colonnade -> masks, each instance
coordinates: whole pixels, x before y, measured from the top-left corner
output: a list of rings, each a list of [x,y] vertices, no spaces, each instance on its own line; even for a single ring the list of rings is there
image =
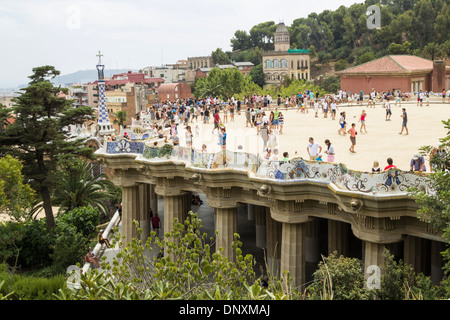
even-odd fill
[[[356,239],[352,232],[350,224],[340,221],[311,216],[301,221],[281,221],[274,219],[273,208],[249,203],[235,203],[231,201],[217,202],[213,197],[211,202],[207,195],[208,205],[214,209],[214,229],[219,232],[216,236],[216,251],[223,247],[223,254],[230,259],[234,260],[234,252],[231,245],[237,232],[237,207],[242,206],[247,206],[247,218],[255,223],[256,247],[265,248],[268,270],[278,276],[284,271],[288,271],[293,280],[294,286],[300,286],[306,282],[305,272],[307,264],[316,266],[321,260],[321,254],[326,255],[336,251],[338,255],[348,256],[350,247],[349,235]],[[184,221],[191,207],[192,192],[171,188],[170,183],[162,186],[144,183],[132,183],[123,186],[122,219],[122,235],[126,244],[138,236],[137,229],[132,220],[138,221],[140,227],[143,231],[140,236],[142,241],[146,241],[151,230],[150,208],[154,214],[158,212],[157,195],[164,197],[164,233],[171,231],[175,220]],[[442,261],[440,254],[444,245],[440,242],[407,235],[404,240],[391,243],[379,243],[360,239],[360,256],[364,262],[365,270],[372,265],[380,267],[384,264],[383,250],[386,247],[401,257],[405,263],[411,264],[417,272],[425,272],[431,275],[434,282],[439,282],[442,278]],[[326,226],[326,242],[321,231]],[[326,243],[325,253],[322,244]]]

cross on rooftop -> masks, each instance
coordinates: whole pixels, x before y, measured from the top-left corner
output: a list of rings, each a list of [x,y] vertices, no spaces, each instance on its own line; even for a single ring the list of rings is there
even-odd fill
[[[102,56],[101,52],[100,50],[96,56],[100,57],[99,58],[98,66],[99,65],[101,65],[101,58],[103,55]]]

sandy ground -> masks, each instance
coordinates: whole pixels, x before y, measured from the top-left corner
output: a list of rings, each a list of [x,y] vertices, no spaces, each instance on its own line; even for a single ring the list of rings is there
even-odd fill
[[[361,106],[338,105],[337,117],[333,121],[329,114],[327,119],[319,110],[319,117],[315,118],[313,108],[309,109],[309,113],[304,113],[293,110],[284,111],[281,107],[285,120],[282,136],[278,134],[280,155],[286,150],[292,159],[296,155],[308,160],[307,145],[310,136],[326,150],[325,139],[329,139],[335,148],[336,154],[335,162],[345,163],[349,169],[364,171],[370,171],[375,160],[379,161],[382,170],[386,165],[386,158],[391,157],[400,169],[409,170],[409,164],[413,155],[418,152],[419,148],[426,145],[437,145],[440,138],[445,137],[447,133],[441,120],[450,119],[450,103],[430,103],[430,106],[418,107],[414,101],[397,106],[392,103],[392,112],[391,121],[385,121],[386,109],[379,103],[373,108],[367,108],[367,105]],[[256,134],[256,128],[245,127],[245,113],[241,111],[241,115],[235,115],[235,121],[231,122],[228,114],[228,122],[224,122],[227,130],[227,150],[236,151],[238,146],[242,145],[245,152],[256,153],[263,153],[262,137]],[[190,123],[194,137],[192,147],[200,149],[203,143],[207,144],[209,152],[216,152],[220,150],[217,129],[212,135],[213,121],[210,117],[210,124],[203,124],[199,121]],[[349,134],[344,136],[338,134],[339,124],[339,114],[342,110],[346,112],[347,130],[353,122],[358,130],[355,153],[349,152],[350,142]],[[402,125],[401,110],[405,106],[408,116],[408,123],[409,135],[399,134]],[[364,108],[367,114],[366,123],[367,133],[360,133],[359,117]],[[184,126],[179,125],[179,132],[181,146],[185,144],[185,133]],[[197,124],[200,135],[196,136],[196,128]],[[326,154],[322,157],[326,161]]]

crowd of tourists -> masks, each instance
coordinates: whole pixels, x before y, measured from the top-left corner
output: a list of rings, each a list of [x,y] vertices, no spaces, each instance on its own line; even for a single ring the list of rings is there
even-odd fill
[[[392,104],[400,105],[412,97],[410,93],[397,91],[377,92],[373,90],[368,95],[363,92],[353,93],[344,90],[340,90],[334,94],[321,95],[317,92],[306,90],[290,97],[286,96],[254,95],[239,99],[232,97],[226,101],[216,97],[210,97],[203,99],[180,99],[174,102],[168,101],[161,102],[149,107],[144,115],[148,119],[147,124],[158,138],[171,143],[176,146],[181,144],[178,134],[178,126],[184,127],[184,139],[186,146],[193,147],[193,139],[200,137],[200,128],[206,124],[213,124],[212,135],[217,134],[219,144],[222,150],[226,150],[227,128],[227,123],[234,122],[236,117],[241,115],[245,116],[245,127],[255,129],[257,135],[261,136],[263,148],[259,151],[263,159],[271,161],[279,161],[288,159],[288,152],[279,149],[279,138],[283,133],[286,111],[291,110],[304,113],[313,113],[315,117],[330,118],[338,122],[338,135],[349,135],[349,153],[356,153],[358,129],[360,133],[368,133],[366,125],[366,111],[362,110],[357,122],[347,123],[346,112],[338,110],[340,105],[352,106],[354,104],[374,109],[377,104],[386,109],[386,121],[391,121],[392,111]],[[330,138],[323,140],[324,148],[311,137],[307,149],[309,160],[334,162],[336,153]],[[429,105],[430,92],[416,92],[418,106]],[[402,124],[400,134],[409,134],[407,125],[408,119],[406,108],[402,108],[401,117]],[[443,90],[442,94],[444,102],[450,93]],[[207,151],[204,144],[202,150]],[[169,127],[169,134],[165,133]]]

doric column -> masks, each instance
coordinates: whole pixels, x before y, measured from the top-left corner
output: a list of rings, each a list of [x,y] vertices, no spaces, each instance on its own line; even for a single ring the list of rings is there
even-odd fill
[[[381,274],[380,270],[384,265],[384,258],[383,253],[385,246],[384,244],[375,243],[368,241],[363,241],[364,249],[364,267],[365,279],[368,280],[370,276],[370,284],[375,287],[379,289],[380,279]],[[367,287],[367,280],[366,285]]]
[[[164,195],[164,234],[173,230],[173,224],[176,218],[179,223],[184,223],[185,218],[187,213],[184,212],[186,209],[185,195],[183,193],[178,195]]]
[[[282,235],[281,258],[281,273],[288,271],[295,287],[305,283],[305,246],[305,224],[300,224],[282,223]]]
[[[438,285],[442,280],[444,276],[444,273],[442,269],[443,265],[443,258],[441,254],[441,253],[445,248],[442,242],[436,241],[431,241],[431,277],[433,284]]]
[[[235,207],[233,208],[215,208],[215,230],[219,232],[216,237],[216,251],[218,252],[220,248],[223,248],[223,255],[229,259],[230,261],[234,261],[235,256],[234,251],[232,247],[232,243],[234,240],[234,235],[237,231],[237,208]]]
[[[266,246],[266,225],[265,227],[266,219],[266,210],[270,209],[263,206],[255,206],[255,214],[256,236],[256,246],[261,248],[265,248]]]
[[[250,221],[254,221],[255,219],[255,205],[251,204],[247,204],[248,220]]]
[[[150,208],[152,209],[153,213],[154,214],[158,212],[158,196],[155,192],[155,185],[151,184],[150,183],[149,188]]]
[[[134,237],[138,237],[137,228],[134,226],[133,221],[134,220],[140,221],[139,190],[139,185],[133,185],[129,186],[122,186],[122,219],[121,234],[124,238],[123,241],[124,245],[131,242]]]
[[[266,214],[266,236],[267,248],[266,255],[268,266],[268,272],[278,277],[280,274],[281,245],[282,239],[281,240],[282,228],[282,224],[272,218],[270,214]]]
[[[306,232],[305,243],[306,241],[306,252],[305,259],[307,263],[315,264],[319,263],[321,258],[320,254],[319,222],[318,218],[314,218],[313,220],[305,224]]]
[[[417,237],[409,235],[405,238],[404,243],[404,263],[412,265],[412,266],[417,273],[419,273],[421,268],[421,258],[422,254],[421,245],[421,239]]]
[[[149,193],[150,189],[148,184],[140,184],[138,188],[139,188],[139,200],[138,204],[139,208],[139,227],[143,230],[139,238],[145,243],[150,234],[151,229],[150,224],[151,219],[150,216],[150,208]]]
[[[330,254],[335,251],[337,251],[338,256],[342,255],[347,257],[348,251],[348,224],[338,221],[332,220],[328,220],[328,253]]]

